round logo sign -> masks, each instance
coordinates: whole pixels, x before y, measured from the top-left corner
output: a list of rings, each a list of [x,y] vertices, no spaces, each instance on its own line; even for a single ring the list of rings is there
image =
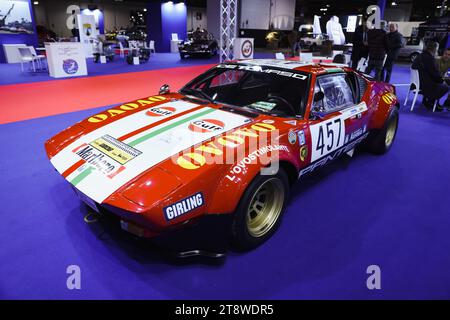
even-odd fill
[[[73,74],[77,72],[78,70],[78,64],[75,60],[71,59],[65,59],[67,60],[63,60],[63,66],[62,66],[65,73],[69,74]]]
[[[300,149],[300,157],[301,161],[305,161],[308,155],[308,150],[307,146],[302,146]]]
[[[248,58],[252,55],[253,51],[253,46],[251,42],[252,41],[247,40],[242,43],[241,50],[242,55],[244,58]]]
[[[199,119],[201,120],[197,120],[190,123],[188,128],[192,131],[195,132],[206,133],[223,130],[225,125],[222,121],[214,119]]]
[[[146,115],[151,116],[168,116],[173,114],[176,110],[175,108],[171,107],[151,107],[146,113]]]
[[[295,144],[297,140],[297,134],[293,131],[289,131],[288,135],[288,139],[290,144]]]

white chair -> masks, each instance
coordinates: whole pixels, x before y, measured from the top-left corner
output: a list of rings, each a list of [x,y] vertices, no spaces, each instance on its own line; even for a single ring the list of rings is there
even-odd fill
[[[35,48],[32,46],[28,46],[28,47],[31,51],[32,54],[36,59],[38,66],[39,69],[43,69],[43,68],[45,64],[43,63],[46,59],[46,56],[41,54],[37,54]]]
[[[34,56],[33,56],[32,52],[29,47],[24,47],[22,48],[18,48],[21,60],[21,69],[22,73],[24,71],[23,67],[23,63],[25,62],[29,62],[31,63],[33,68],[33,72],[37,72],[36,71],[35,61],[38,59]]]
[[[412,105],[410,110],[413,111],[417,98],[418,95],[420,91],[420,85],[419,74],[418,70],[410,68],[410,83],[404,104],[405,107],[407,103],[409,98],[409,95],[411,91],[414,95]]]
[[[155,48],[155,42],[154,40],[150,40],[149,43],[149,48],[150,52],[156,53]]]
[[[418,70],[410,68],[410,83],[404,104],[405,107],[407,104],[410,92],[412,91],[414,95],[414,96],[410,111],[413,111],[417,98],[417,97],[420,92],[420,83],[419,74]],[[434,113],[437,105],[438,101],[438,100],[436,100],[433,107],[433,111]],[[415,86],[414,87],[414,88],[411,87]]]
[[[122,58],[124,58],[125,54],[124,56],[124,48],[122,42],[119,41],[118,44],[119,42],[119,56]]]
[[[367,65],[368,59],[363,57],[363,58],[360,59],[357,66],[357,71],[364,72],[365,72],[365,71],[367,67]]]
[[[285,55],[283,53],[279,52],[275,54],[275,58],[278,60],[285,60]]]

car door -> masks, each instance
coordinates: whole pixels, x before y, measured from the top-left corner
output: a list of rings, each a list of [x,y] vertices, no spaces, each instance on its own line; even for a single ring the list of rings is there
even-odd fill
[[[354,140],[361,136],[365,131],[365,127],[363,113],[367,111],[367,107],[364,103],[358,104],[350,83],[345,73],[334,73],[318,76],[316,79],[313,101],[311,107],[309,126],[311,145],[311,163],[332,154]]]

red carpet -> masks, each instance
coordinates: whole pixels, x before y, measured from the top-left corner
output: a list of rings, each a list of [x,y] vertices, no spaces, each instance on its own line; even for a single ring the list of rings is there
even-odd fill
[[[171,85],[172,90],[177,90],[191,79],[214,65],[210,64],[190,67],[183,67],[101,76],[22,84],[0,86],[0,99],[2,103],[0,111],[0,124],[65,113],[130,101],[139,98],[157,94],[161,85],[167,83]]]

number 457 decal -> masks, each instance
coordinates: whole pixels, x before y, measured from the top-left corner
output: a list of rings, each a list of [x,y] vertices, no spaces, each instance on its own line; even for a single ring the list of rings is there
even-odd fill
[[[344,118],[340,116],[322,122],[311,126],[310,129],[311,133],[312,145],[311,162],[312,162],[330,153],[344,145],[345,135],[345,127]]]

